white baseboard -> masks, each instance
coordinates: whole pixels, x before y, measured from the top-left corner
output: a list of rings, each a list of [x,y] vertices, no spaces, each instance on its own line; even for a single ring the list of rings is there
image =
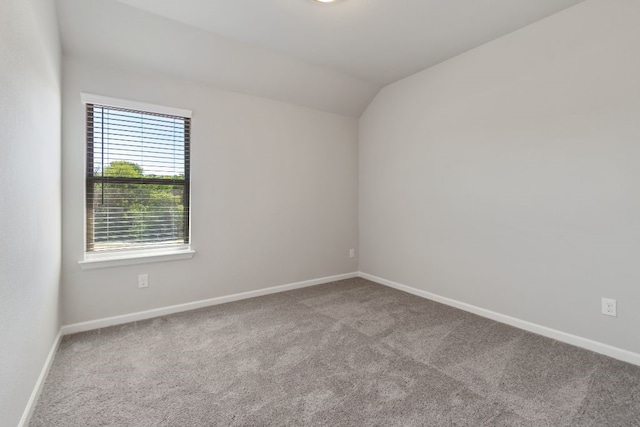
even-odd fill
[[[62,331],[59,331],[55,339],[38,378],[31,395],[28,401],[22,416],[18,424],[18,427],[26,427],[29,423],[34,409],[42,390],[44,384],[61,341],[62,335]]]
[[[358,277],[358,272],[338,275],[315,279],[257,290],[209,299],[144,311],[101,319],[67,325],[62,327],[62,335],[66,335],[81,332],[137,321],[144,320],[157,317],[196,309],[240,300],[282,292],[351,278]]]
[[[523,320],[489,310],[408,286],[375,276],[366,273],[360,272],[359,277],[393,288],[418,296],[466,311],[487,318],[569,344],[617,359],[622,361],[640,366],[640,354],[589,339],[564,332]]]

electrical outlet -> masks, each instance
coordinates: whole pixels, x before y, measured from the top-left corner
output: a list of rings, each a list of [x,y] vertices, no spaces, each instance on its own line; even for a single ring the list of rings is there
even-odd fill
[[[612,299],[602,298],[602,314],[604,315],[613,316],[617,316],[617,305],[616,300]]]
[[[350,258],[354,258],[355,256],[355,248],[354,250],[353,248],[349,250],[349,256]]]
[[[141,288],[146,288],[149,286],[148,279],[148,274],[142,274],[138,276],[138,287]]]

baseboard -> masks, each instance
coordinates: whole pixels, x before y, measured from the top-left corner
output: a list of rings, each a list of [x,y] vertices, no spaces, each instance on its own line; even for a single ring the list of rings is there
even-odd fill
[[[344,274],[326,277],[246,292],[171,306],[139,312],[67,325],[62,327],[62,335],[66,335],[81,332],[148,319],[181,312],[212,306],[235,301],[272,294],[313,286],[326,283],[358,277],[358,272]]]
[[[393,288],[478,315],[487,318],[534,333],[595,352],[601,354],[626,362],[640,366],[640,354],[609,345],[533,323],[459,301],[428,292],[375,276],[366,273],[360,272],[359,277]]]
[[[34,409],[39,397],[51,366],[61,341],[62,333],[60,329],[55,339],[38,378],[18,425],[18,427],[26,427],[29,423]]]

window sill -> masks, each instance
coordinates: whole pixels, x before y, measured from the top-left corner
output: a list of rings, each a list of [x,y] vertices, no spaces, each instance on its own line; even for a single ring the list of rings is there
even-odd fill
[[[107,254],[101,254],[97,256],[90,255],[83,260],[78,262],[82,270],[97,269],[123,266],[170,261],[190,259],[194,256],[195,251],[190,249],[182,249],[178,250],[152,251],[140,251],[131,253]]]

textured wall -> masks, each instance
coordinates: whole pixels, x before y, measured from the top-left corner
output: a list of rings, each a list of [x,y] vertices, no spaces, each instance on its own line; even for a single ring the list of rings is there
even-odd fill
[[[360,120],[360,225],[361,271],[484,308],[636,352],[640,352],[637,327],[640,323],[640,167],[640,25],[640,2],[633,0],[590,0],[383,89]],[[619,318],[604,317],[600,314],[600,297],[617,298]]]
[[[0,343],[0,425],[14,426],[18,423],[60,326],[59,316],[60,240],[61,219],[60,214],[60,54],[55,13],[52,3],[47,0],[3,0],[0,4],[0,286],[0,324],[2,325]]]
[[[122,71],[83,60],[66,58],[64,62],[63,141],[63,282],[66,324],[96,319],[339,274],[357,271],[357,258],[349,259],[348,250],[357,246],[357,150],[358,124],[356,119],[215,89],[130,68]],[[192,244],[197,253],[191,260],[82,271],[77,263],[83,258],[84,196],[84,115],[80,92],[90,93],[193,110],[192,129]],[[149,273],[149,289],[137,289],[137,274]]]

